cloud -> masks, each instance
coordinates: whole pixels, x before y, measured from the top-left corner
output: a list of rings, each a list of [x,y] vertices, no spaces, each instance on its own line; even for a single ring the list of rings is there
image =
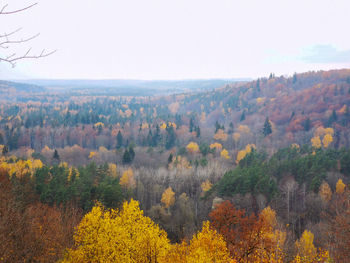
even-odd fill
[[[339,50],[333,46],[331,45],[317,45],[305,50],[305,55],[302,55],[301,60],[311,63],[346,63],[350,62],[350,49],[348,50]]]

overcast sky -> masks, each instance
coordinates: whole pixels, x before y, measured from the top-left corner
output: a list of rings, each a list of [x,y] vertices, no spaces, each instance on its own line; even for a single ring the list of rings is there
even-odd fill
[[[171,79],[258,77],[265,76],[272,72],[278,75],[322,69],[341,68],[350,68],[350,36],[349,32],[350,18],[350,0],[344,0],[58,0],[38,0],[39,4],[26,12],[9,16],[0,16],[0,34],[23,27],[19,37],[26,37],[39,32],[41,36],[29,43],[20,45],[14,50],[20,52],[29,47],[40,53],[41,48],[57,51],[53,56],[39,60],[20,62],[14,69],[0,62],[0,78],[65,78],[98,79]],[[25,0],[8,0],[8,11],[34,2]]]

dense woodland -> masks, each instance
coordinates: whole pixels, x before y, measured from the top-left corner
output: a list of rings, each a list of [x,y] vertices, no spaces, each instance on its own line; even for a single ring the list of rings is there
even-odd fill
[[[126,96],[108,95],[104,89],[80,89],[51,88],[0,81],[0,262],[226,262],[350,262],[350,256],[350,108],[350,70],[335,70],[298,74],[288,77],[273,75],[248,82],[236,82],[211,90],[148,96]]]

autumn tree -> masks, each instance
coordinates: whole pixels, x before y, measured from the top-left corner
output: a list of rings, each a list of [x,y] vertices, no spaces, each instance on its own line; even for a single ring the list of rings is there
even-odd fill
[[[239,262],[249,262],[256,258],[258,258],[260,254],[264,249],[262,245],[262,240],[264,236],[264,222],[253,214],[249,216],[244,210],[237,210],[230,201],[224,201],[215,208],[209,215],[211,220],[211,224],[224,238],[227,243],[228,249],[232,258],[236,259]]]
[[[317,251],[317,249],[314,245],[313,243],[314,237],[313,233],[307,230],[305,230],[302,235],[300,239],[295,242],[295,246],[297,251],[297,254],[293,262],[297,263],[298,262],[303,262],[307,263],[316,262],[329,262],[329,255],[328,251],[322,250]]]
[[[175,193],[173,191],[171,187],[168,187],[163,193],[162,195],[161,202],[164,204],[165,208],[169,208],[170,207],[173,205],[174,205],[175,201]]]
[[[68,250],[63,262],[155,262],[165,262],[170,245],[166,232],[160,229],[150,218],[143,215],[143,211],[139,207],[139,202],[132,200],[129,202],[125,202],[121,210],[105,210],[101,205],[96,205],[89,213],[85,215],[78,227],[74,237],[75,247]]]

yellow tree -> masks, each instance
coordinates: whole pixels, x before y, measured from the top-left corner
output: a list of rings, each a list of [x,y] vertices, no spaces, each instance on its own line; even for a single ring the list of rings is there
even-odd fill
[[[201,184],[201,188],[203,192],[206,192],[210,190],[212,186],[212,183],[208,180],[207,180]]]
[[[169,187],[163,192],[161,200],[161,202],[164,204],[165,208],[168,208],[172,206],[175,202],[175,194],[172,189],[173,188]]]
[[[248,154],[253,150],[251,149],[255,149],[257,147],[253,144],[250,144],[246,145],[245,149],[242,150],[238,152],[236,159],[236,164],[237,164]]]
[[[323,143],[323,145],[326,149],[329,145],[329,144],[333,142],[333,138],[331,134],[326,134],[323,139],[322,141]]]
[[[190,142],[186,147],[187,151],[190,153],[194,154],[198,152],[199,151],[199,147],[197,143],[193,142]]]
[[[211,143],[209,147],[211,148],[209,149],[217,149],[215,150],[220,151],[222,148],[222,144],[221,144],[217,142],[216,142],[212,144]]]
[[[221,235],[215,230],[211,228],[209,222],[207,221],[203,223],[202,230],[193,236],[193,237],[189,244],[185,241],[180,244],[174,245],[169,251],[166,262],[179,263],[210,263],[214,262],[219,263],[232,263],[237,262],[230,258],[226,243]]]
[[[220,154],[221,157],[225,159],[230,159],[230,157],[228,151],[225,149],[223,149]]]
[[[331,200],[332,196],[332,192],[330,187],[328,183],[327,182],[323,182],[320,187],[319,192],[319,194],[321,198],[324,202],[329,202]]]
[[[99,205],[93,207],[92,211],[85,215],[78,227],[74,236],[75,248],[68,249],[63,262],[123,262],[127,263],[138,262],[165,262],[167,253],[170,247],[170,244],[165,231],[161,230],[150,218],[144,216],[137,201],[131,200],[129,203],[125,202],[121,211],[113,210],[108,211]]]
[[[336,187],[336,193],[339,194],[343,194],[346,186],[345,185],[342,180],[343,179],[339,179],[337,182]]]
[[[134,178],[132,169],[130,168],[125,171],[124,172],[120,180],[120,185],[124,187],[129,189],[133,189],[136,185],[136,182]]]
[[[321,262],[329,262],[329,254],[327,250],[322,250],[321,248],[318,252],[317,250],[313,243],[314,237],[313,233],[307,230],[305,230],[302,235],[300,239],[296,241],[295,245],[297,252],[297,254],[293,262],[293,263],[306,262],[304,263]]]
[[[322,144],[319,136],[316,136],[311,139],[311,143],[314,148],[321,148]]]

